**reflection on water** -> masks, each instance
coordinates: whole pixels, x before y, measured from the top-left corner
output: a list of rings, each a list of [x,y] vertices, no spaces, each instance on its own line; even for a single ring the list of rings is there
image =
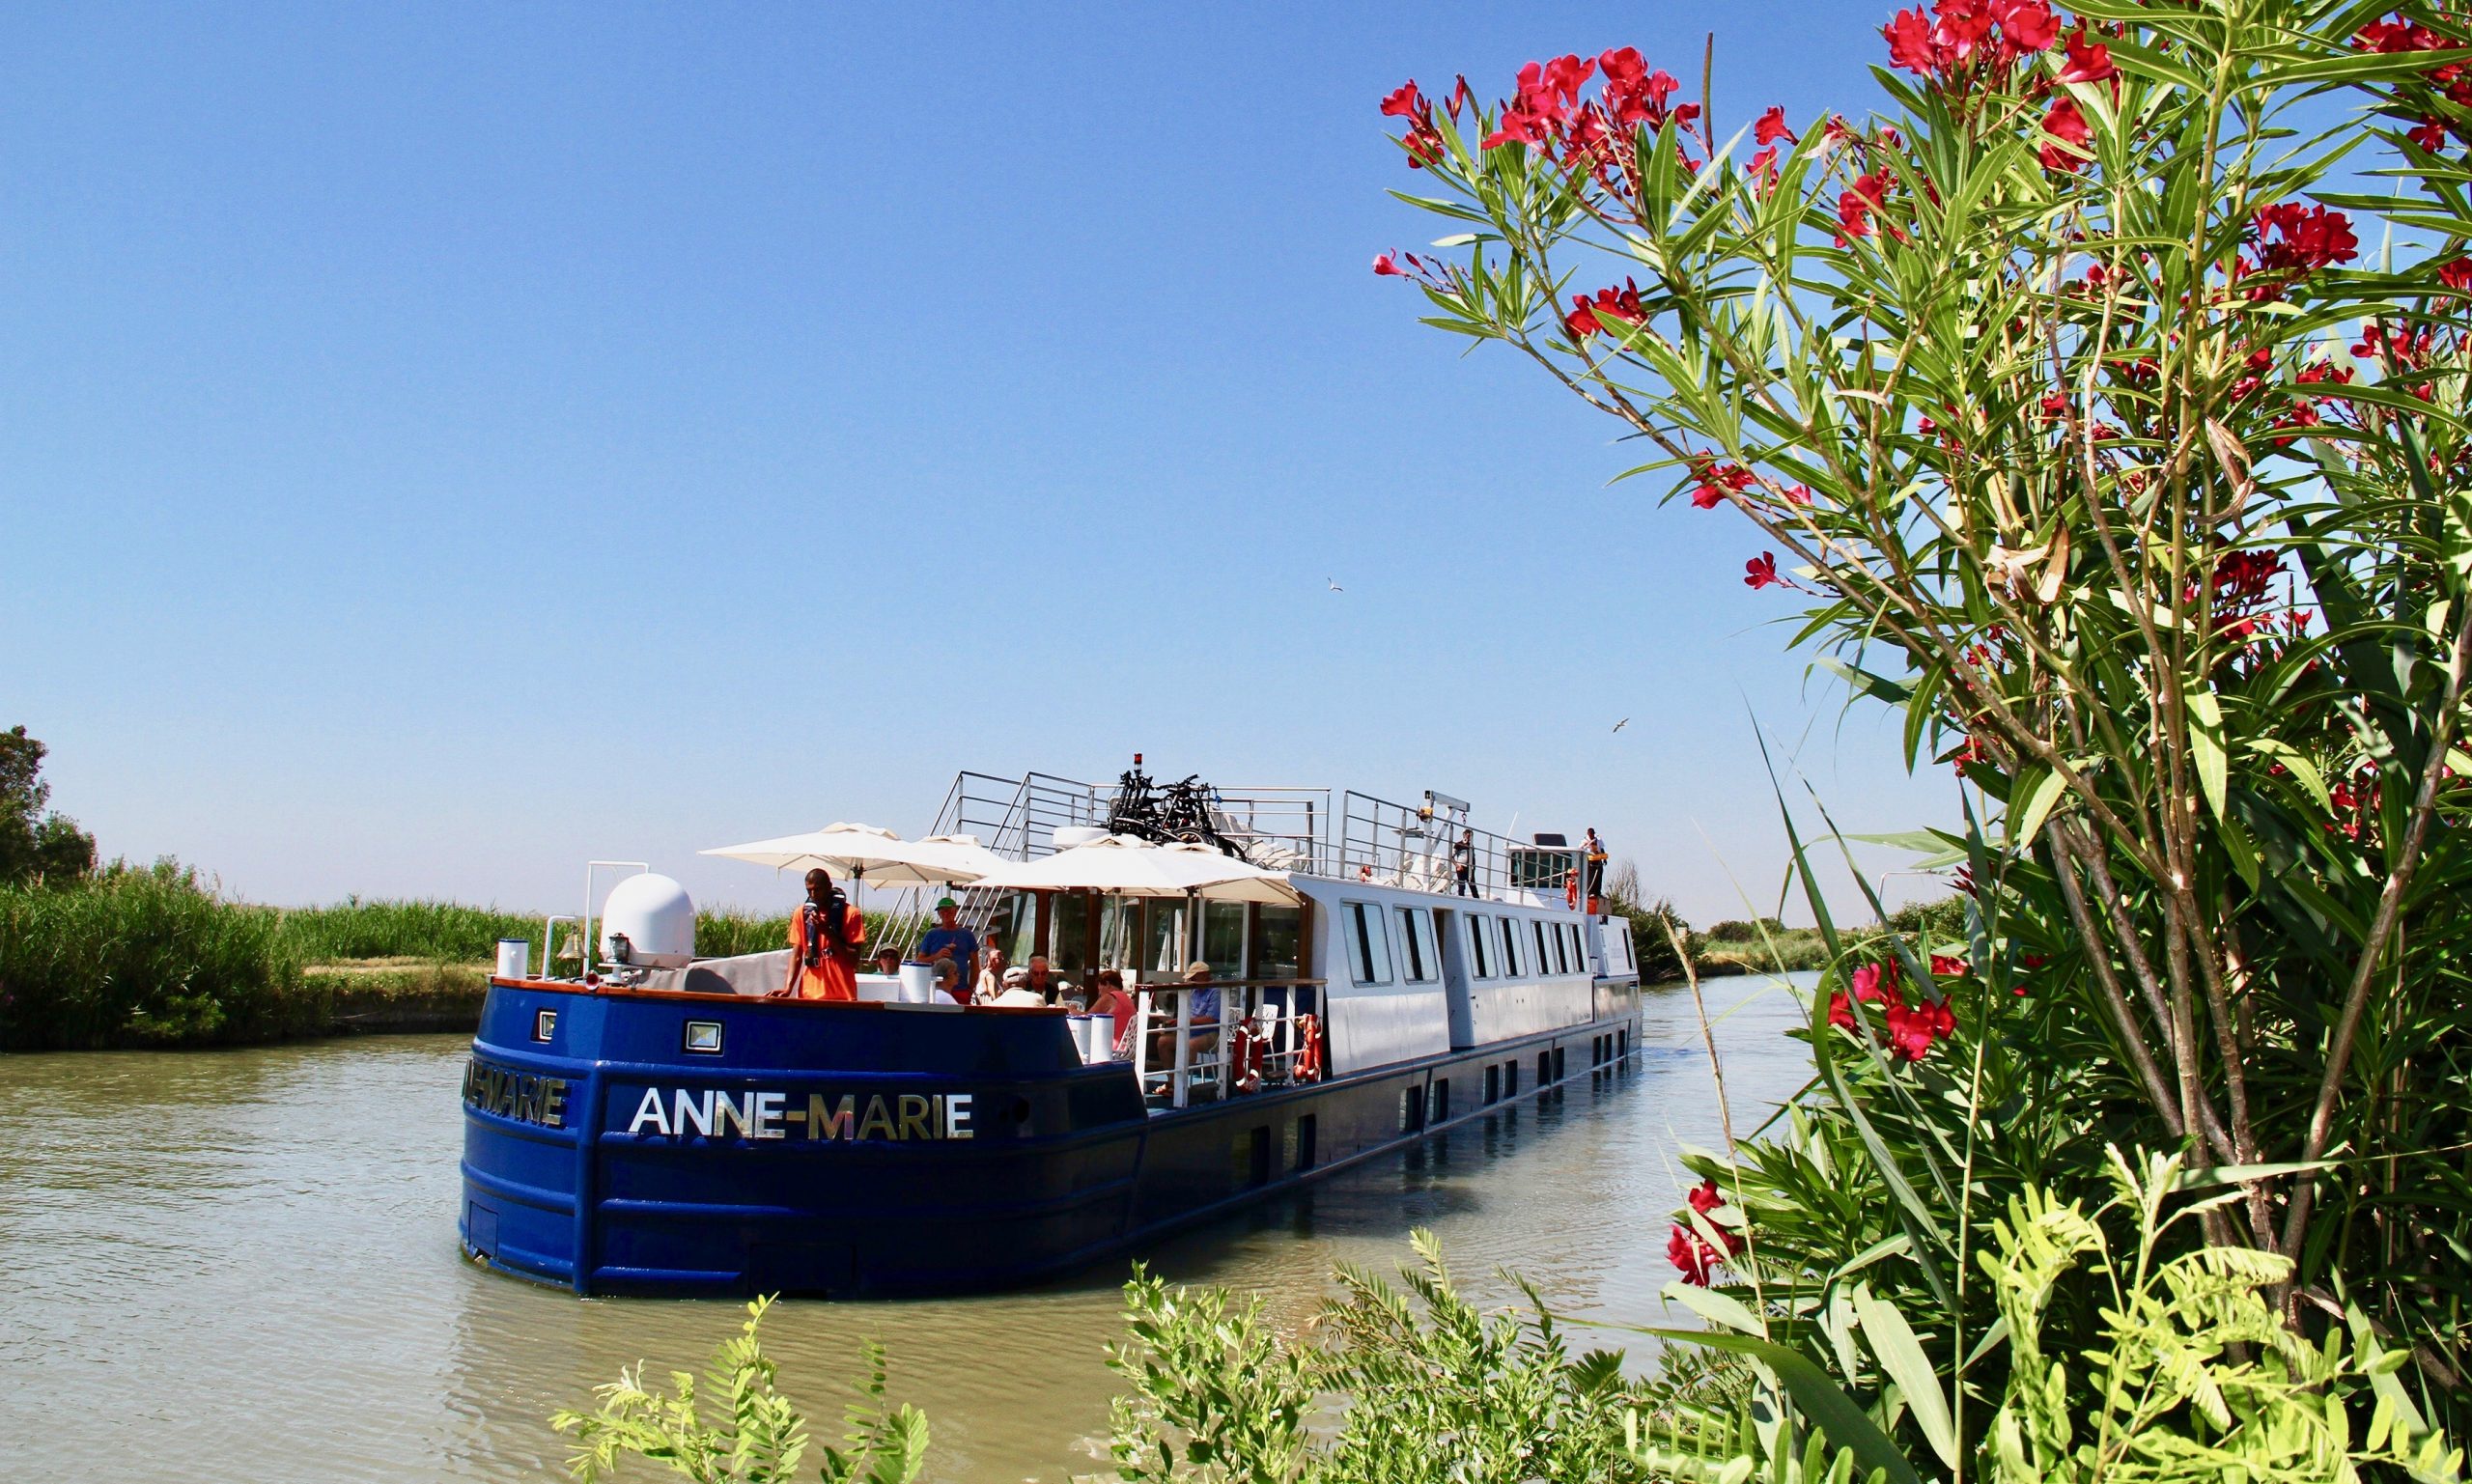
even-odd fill
[[[555,1475],[562,1453],[543,1419],[636,1359],[696,1366],[738,1316],[712,1302],[584,1301],[468,1268],[454,1247],[462,1038],[417,1036],[216,1052],[62,1054],[0,1060],[0,1436],[15,1475],[200,1480],[510,1479]],[[1667,1214],[1680,1203],[1676,1142],[1713,1149],[1721,1140],[1711,1080],[1688,994],[1651,994],[1637,1067],[1623,1076],[1574,1078],[1567,1090],[1159,1246],[1148,1257],[1166,1276],[1262,1291],[1289,1323],[1308,1315],[1341,1260],[1386,1269],[1405,1258],[1409,1228],[1432,1226],[1468,1288],[1490,1301],[1513,1296],[1494,1270],[1516,1267],[1564,1311],[1616,1325],[1682,1322],[1662,1303]],[[1093,1468],[1112,1388],[1101,1347],[1116,1334],[1121,1264],[1026,1294],[929,1302],[786,1303],[767,1323],[768,1347],[829,1436],[863,1336],[890,1346],[893,1394],[930,1412],[933,1477],[949,1481],[1053,1479]],[[1801,1082],[1808,1057],[1782,1033],[1802,1017],[1797,999],[1772,983],[1731,979],[1709,987],[1739,1132]]]

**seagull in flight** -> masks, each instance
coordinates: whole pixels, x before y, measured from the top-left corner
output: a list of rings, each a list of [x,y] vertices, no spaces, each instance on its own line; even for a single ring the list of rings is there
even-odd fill
[[[1627,725],[1630,718],[1626,716],[1614,725],[1613,732],[1618,734]]]
[[[1334,577],[1326,576],[1326,582],[1330,591],[1336,593],[1345,592],[1344,588],[1335,581]]]

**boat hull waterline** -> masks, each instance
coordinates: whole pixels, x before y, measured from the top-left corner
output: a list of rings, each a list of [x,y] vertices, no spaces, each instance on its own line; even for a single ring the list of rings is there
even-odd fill
[[[1062,1014],[1035,1011],[922,1015],[892,1007],[592,988],[554,981],[494,979],[465,1074],[461,1243],[466,1255],[503,1273],[588,1295],[742,1296],[774,1292],[830,1297],[893,1296],[1017,1287],[1051,1277],[1560,1087],[1567,1078],[1628,1066],[1640,1028],[1636,986],[1599,994],[1594,1019],[1521,1037],[1161,1112],[1146,1106],[1129,1062],[1085,1063]]]

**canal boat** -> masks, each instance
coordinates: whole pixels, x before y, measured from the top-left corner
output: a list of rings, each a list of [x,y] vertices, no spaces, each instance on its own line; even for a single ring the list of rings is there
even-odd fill
[[[1076,985],[1103,966],[1120,970],[1137,1008],[1127,1027],[1058,1005],[964,1004],[927,988],[924,966],[860,977],[855,1002],[781,998],[790,951],[695,958],[692,908],[677,884],[629,861],[595,920],[594,889],[609,863],[588,869],[584,913],[545,922],[541,943],[505,943],[465,1071],[461,1245],[468,1257],[499,1272],[589,1295],[899,1295],[1024,1286],[1156,1239],[1629,1063],[1639,1027],[1639,981],[1628,921],[1587,896],[1592,862],[1559,834],[1516,840],[1471,826],[1466,802],[1429,792],[1415,806],[1324,789],[1152,788],[1138,765],[1113,786],[964,772],[931,831],[987,858],[947,873],[964,917],[1018,962],[1036,952]],[[1091,857],[1127,862],[1122,882],[1012,890],[1001,882]],[[1208,852],[1241,887],[1141,888],[1131,862],[1188,868]],[[889,920],[923,920],[922,898],[903,895]],[[1207,997],[1189,982],[1196,960],[1211,966]]]

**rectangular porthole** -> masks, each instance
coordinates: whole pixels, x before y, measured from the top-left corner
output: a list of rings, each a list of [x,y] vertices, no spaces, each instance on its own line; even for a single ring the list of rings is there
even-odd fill
[[[1425,1088],[1418,1084],[1411,1084],[1403,1090],[1402,1118],[1402,1133],[1415,1133],[1423,1129],[1425,1120]]]
[[[722,1051],[722,1027],[720,1022],[708,1021],[688,1021],[685,1025],[684,1050],[690,1053],[718,1054]]]
[[[541,1009],[536,1011],[533,1038],[536,1042],[547,1043],[553,1039],[558,1013],[555,1009]]]
[[[1499,1101],[1501,1096],[1501,1079],[1502,1068],[1498,1065],[1488,1065],[1485,1070],[1485,1103],[1489,1106]]]
[[[1447,1121],[1450,1115],[1450,1082],[1447,1079],[1436,1079],[1432,1087],[1432,1121],[1436,1123]]]
[[[1297,1119],[1295,1125],[1295,1150],[1292,1167],[1300,1172],[1315,1167],[1317,1155],[1317,1115],[1306,1114]]]
[[[1504,1096],[1514,1098],[1519,1094],[1521,1066],[1518,1060],[1514,1059],[1503,1063],[1504,1084]]]

